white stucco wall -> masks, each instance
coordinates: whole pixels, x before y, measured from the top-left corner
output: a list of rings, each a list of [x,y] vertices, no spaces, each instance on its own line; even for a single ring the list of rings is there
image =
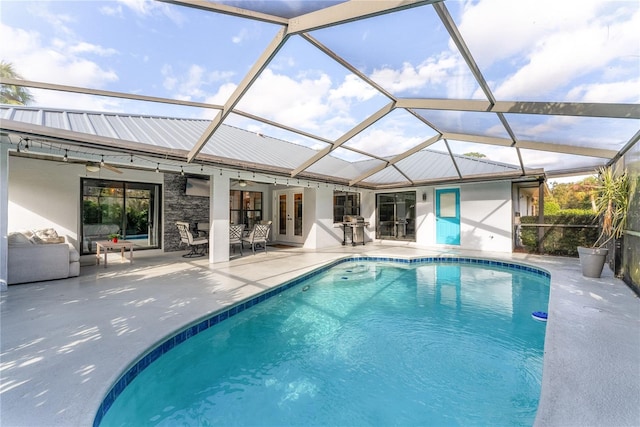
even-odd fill
[[[80,223],[80,179],[84,177],[155,183],[163,183],[163,175],[158,173],[123,169],[123,174],[117,174],[106,170],[96,173],[87,173],[83,164],[64,163],[10,156],[9,160],[8,217],[8,232],[24,229],[37,229],[53,227],[59,235],[63,235],[79,250],[78,239]]]
[[[427,247],[449,247],[445,245],[437,245],[435,238],[435,189],[460,188],[461,236],[460,246],[449,246],[454,248],[503,252],[512,252],[512,217],[511,182],[494,182],[432,187],[434,186],[399,189],[393,191],[416,191],[416,238],[415,245]],[[375,209],[370,222],[375,225]],[[375,195],[370,202],[375,206]],[[372,238],[375,230],[371,226]],[[425,193],[426,200],[422,200]]]
[[[305,216],[304,222],[307,226],[303,227],[308,233],[304,241],[303,247],[310,249],[318,249],[340,245],[342,240],[342,233],[341,229],[335,228],[333,222],[333,187],[320,186],[320,188],[313,189],[313,188],[306,189],[304,195],[304,212]]]
[[[486,251],[507,252],[512,252],[513,226],[513,212],[511,196],[511,182],[506,182],[483,183],[469,184],[460,187],[461,211],[461,248]]]
[[[434,211],[435,207],[434,202],[434,191],[433,187],[417,187],[416,203],[416,244],[420,246],[430,246],[435,244],[435,222]],[[426,194],[426,200],[423,200],[423,194]]]

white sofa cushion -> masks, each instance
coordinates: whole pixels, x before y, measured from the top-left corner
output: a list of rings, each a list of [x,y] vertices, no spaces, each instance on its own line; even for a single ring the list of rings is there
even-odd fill
[[[68,244],[69,248],[69,262],[79,262],[80,260],[80,256],[77,250],[70,244]]]
[[[69,277],[70,265],[69,259],[70,253],[69,246],[66,244],[38,244],[11,246],[8,249],[8,284],[13,284],[65,278]]]

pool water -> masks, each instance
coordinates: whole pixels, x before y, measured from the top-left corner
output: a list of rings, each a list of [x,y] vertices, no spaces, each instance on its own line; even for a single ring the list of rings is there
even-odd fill
[[[540,393],[545,323],[531,319],[533,311],[547,311],[550,279],[530,272],[505,268],[459,264],[408,264],[354,261],[340,264],[206,330],[167,352],[139,374],[120,394],[102,420],[101,426],[131,425],[185,426],[331,426],[498,425],[502,426],[533,425]]]

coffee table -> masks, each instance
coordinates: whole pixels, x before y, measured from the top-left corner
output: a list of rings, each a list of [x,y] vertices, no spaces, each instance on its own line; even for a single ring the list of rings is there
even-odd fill
[[[112,241],[108,240],[106,241],[96,241],[96,264],[99,265],[100,261],[101,249],[103,250],[104,256],[104,268],[108,267],[107,266],[107,255],[109,251],[120,250],[122,259],[123,261],[125,257],[124,254],[125,249],[129,248],[129,258],[131,263],[133,263],[133,242],[125,240],[118,240],[117,244]]]

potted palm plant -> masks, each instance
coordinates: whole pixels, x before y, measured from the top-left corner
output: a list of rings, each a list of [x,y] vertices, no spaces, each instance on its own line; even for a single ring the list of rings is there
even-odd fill
[[[602,230],[599,237],[592,247],[578,247],[578,250],[583,276],[599,278],[602,272],[608,251],[605,245],[613,239],[618,239],[622,237],[626,226],[631,191],[629,178],[626,171],[617,176],[611,166],[598,168],[598,184],[596,188],[595,205],[597,217],[601,223]]]

